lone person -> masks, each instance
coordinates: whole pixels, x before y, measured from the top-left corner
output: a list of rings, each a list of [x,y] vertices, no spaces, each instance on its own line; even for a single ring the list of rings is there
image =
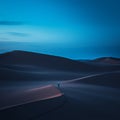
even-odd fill
[[[58,81],[58,88],[60,88],[60,83]]]

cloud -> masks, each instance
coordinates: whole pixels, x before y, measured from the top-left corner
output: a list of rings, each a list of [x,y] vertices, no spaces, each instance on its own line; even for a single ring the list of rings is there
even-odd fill
[[[0,21],[0,25],[23,25],[23,22],[17,21]]]
[[[8,32],[6,33],[14,36],[26,37],[30,34],[25,33],[15,32]]]
[[[0,40],[4,41],[2,40],[7,41],[10,39],[4,37],[0,37]]]

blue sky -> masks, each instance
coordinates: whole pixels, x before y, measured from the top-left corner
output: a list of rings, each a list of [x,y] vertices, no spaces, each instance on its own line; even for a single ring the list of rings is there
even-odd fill
[[[25,50],[43,53],[56,55],[58,56],[62,56],[75,59],[92,59],[98,57],[107,56],[120,57],[119,50],[120,52],[120,1],[118,0],[1,0],[0,3],[0,53],[6,52],[12,50],[18,49],[21,50]]]

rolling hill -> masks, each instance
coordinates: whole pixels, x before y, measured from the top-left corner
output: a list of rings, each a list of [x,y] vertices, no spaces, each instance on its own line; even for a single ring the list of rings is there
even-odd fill
[[[88,62],[81,61],[81,62],[66,58],[55,56],[43,54],[31,52],[16,50],[15,51],[7,52],[9,53],[0,54],[0,80],[41,80],[51,79],[53,80],[74,78],[79,77],[84,73],[86,74],[93,72],[119,71],[120,69],[120,65],[108,65],[92,64]]]

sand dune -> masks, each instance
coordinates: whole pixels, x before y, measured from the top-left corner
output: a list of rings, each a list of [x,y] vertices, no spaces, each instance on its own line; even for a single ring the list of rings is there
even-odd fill
[[[120,70],[120,65],[104,65],[93,63],[87,62],[83,62],[85,61],[80,62],[73,60],[61,57],[54,56],[42,54],[35,53],[23,51],[11,51],[13,52],[5,53],[0,55],[0,80],[44,80],[49,79],[53,80],[58,79],[65,79],[65,80],[74,78],[79,77],[81,77],[81,74],[96,73],[94,72],[116,71]]]
[[[120,58],[107,57],[100,57],[102,58],[98,58],[94,60],[92,61],[94,62],[102,63],[115,64],[120,64]]]
[[[47,85],[47,86],[40,87],[26,90],[13,95],[12,94],[8,96],[8,93],[6,93],[6,96],[0,100],[0,119],[3,120],[11,119],[14,120],[21,120],[19,119],[25,120],[31,117],[33,117],[37,115],[41,115],[54,109],[64,103],[64,100],[63,93],[60,92],[55,86],[51,85]],[[55,101],[55,105],[54,103]],[[8,100],[10,101],[7,101]],[[39,111],[36,111],[37,110]]]
[[[78,83],[83,84],[83,83],[86,84],[97,85],[102,86],[106,86],[111,87],[120,88],[120,72],[113,72],[109,73],[104,73],[99,75],[99,74],[94,76],[82,79],[79,80],[79,79],[76,81],[74,82],[77,82],[78,85]]]
[[[53,70],[49,71],[51,70],[41,71],[42,70],[38,71],[40,70],[35,71],[31,70],[33,71],[18,70],[5,68],[0,68],[0,81],[2,82],[9,81],[13,82],[11,81],[30,81],[32,80],[37,81],[52,80],[65,80],[74,78],[86,75],[87,74],[89,73],[84,72],[80,73],[65,71],[55,71]]]
[[[21,92],[22,93],[16,94],[13,96],[12,95],[8,97],[7,92],[6,94],[3,99],[3,96],[0,101],[0,110],[6,109],[18,106],[19,105],[28,104],[26,103],[34,102],[42,100],[45,100],[57,97],[62,96],[62,94],[55,86],[51,85],[47,85],[47,86],[36,88],[26,90]],[[6,99],[9,99],[9,101],[6,101],[6,104],[4,100]]]
[[[98,71],[103,70],[107,70],[111,69],[116,70],[118,69],[118,66],[114,65],[109,66],[105,66],[103,67],[99,65],[93,64],[92,65],[85,62],[80,62],[73,60],[61,57],[49,55],[42,54],[29,52],[23,51],[11,51],[13,52],[5,53],[0,55],[0,65],[5,66],[6,64],[6,67],[10,67],[10,66],[14,68],[19,66],[19,67],[23,66],[21,67],[27,67],[32,66],[33,68],[36,67],[42,70],[47,69],[54,70],[71,71],[75,72],[82,71],[97,71],[98,68]]]
[[[11,109],[12,108],[8,109],[7,109],[0,111],[0,119],[3,120],[10,120],[8,119],[13,120],[34,120],[38,117],[39,118],[40,116],[40,118],[44,116],[46,116],[46,114],[51,113],[56,110],[57,110],[63,106],[65,102],[64,96],[60,96],[60,97],[53,98],[53,99],[38,101],[29,103],[14,107]]]
[[[64,94],[65,98],[60,94],[60,98],[59,95],[58,89],[57,92],[55,88],[55,90],[58,94],[58,96],[54,99],[48,99],[49,97],[47,98],[48,100],[37,101],[29,104],[25,104],[22,106],[15,107],[12,109],[8,109],[4,111],[4,110],[0,112],[0,116],[6,120],[9,118],[13,120],[19,120],[23,119],[24,120],[28,119],[37,120],[45,120],[49,119],[54,120],[65,120],[67,119],[72,120],[77,119],[86,120],[90,120],[90,119],[94,120],[98,119],[107,120],[120,119],[119,115],[120,105],[119,106],[120,96],[119,98],[120,90],[118,85],[115,89],[114,82],[115,82],[113,78],[118,77],[118,81],[120,77],[119,76],[119,72],[114,72],[112,73],[106,73],[102,75],[91,75],[91,78],[90,76],[85,78],[85,77],[79,80],[72,82],[67,82],[66,84],[62,83],[60,88]],[[38,88],[40,87],[35,87],[26,91],[25,94],[26,101],[28,101],[28,99],[26,95],[28,95],[31,100],[31,98],[33,94],[33,98],[40,97],[37,96],[40,90],[40,96],[43,89],[43,92],[50,90],[48,91],[50,92],[51,85],[49,86],[44,87]],[[97,82],[96,83],[97,79],[98,81],[103,80],[102,82],[106,84],[101,84],[101,82]],[[109,81],[107,80],[113,81],[111,82],[114,83],[109,85]],[[45,96],[49,94],[49,93],[46,93]],[[54,86],[52,89],[53,89],[54,92]]]
[[[66,81],[68,82],[61,84],[61,88],[65,95],[67,100],[66,104],[61,108],[57,111],[53,111],[52,113],[46,114],[48,115],[41,117],[43,118],[37,117],[37,119],[35,120],[40,120],[38,119],[44,120],[48,119],[48,118],[52,120],[67,120],[65,119],[71,120],[75,120],[73,119],[79,120],[77,119],[84,120],[107,120],[120,119],[119,113],[120,109],[120,103],[119,105],[120,98],[119,93],[120,95],[120,87],[119,80],[120,76],[119,72],[115,72],[113,73],[107,73],[100,75],[93,75],[72,81],[73,80],[69,80],[70,82]],[[115,77],[119,77],[116,79],[115,81]],[[101,84],[101,80],[103,84]],[[110,81],[110,85],[109,83]],[[115,83],[116,81],[116,85]]]
[[[119,113],[120,109],[120,104],[119,106],[120,99],[119,94],[120,96],[120,65],[112,62],[108,64],[94,61],[77,61],[61,57],[54,56],[35,53],[23,51],[14,51],[7,53],[0,55],[0,82],[2,87],[0,87],[0,95],[1,93],[0,106],[1,109],[0,114],[0,120],[9,120],[7,119],[16,120],[76,120],[114,120],[120,119]],[[60,84],[59,90],[55,87],[59,82]],[[53,84],[49,86],[48,83]],[[42,86],[46,84],[47,86]],[[10,91],[11,87],[13,89]]]
[[[59,57],[48,55],[35,53],[23,51],[13,51],[8,53],[2,54],[0,56],[0,62],[3,66],[3,64],[12,65],[23,65],[21,66],[26,65],[24,66],[29,65],[36,66],[41,68],[55,70],[65,70],[72,71],[76,71],[80,68],[78,66],[82,65],[81,66],[82,69],[82,67],[86,67],[88,66],[83,64],[85,63],[80,63],[73,60],[61,57]]]

